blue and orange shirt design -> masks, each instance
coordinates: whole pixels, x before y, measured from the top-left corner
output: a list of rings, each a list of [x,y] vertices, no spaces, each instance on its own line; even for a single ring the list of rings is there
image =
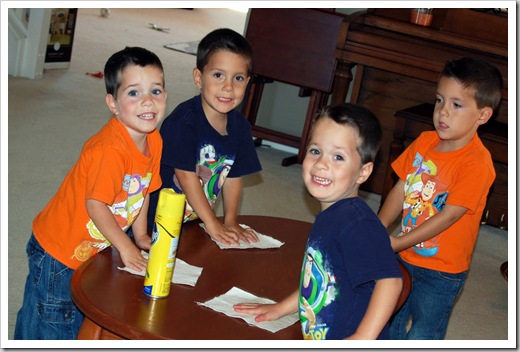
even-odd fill
[[[448,196],[448,186],[440,180],[438,173],[438,168],[432,160],[426,160],[417,152],[413,163],[411,173],[407,175],[404,188],[405,198],[403,205],[403,213],[401,227],[402,235],[405,235],[412,231],[434,215],[441,211],[445,204]],[[438,235],[427,241],[418,244],[412,248],[418,254],[422,256],[428,257],[436,255],[439,249],[438,242],[441,235]]]

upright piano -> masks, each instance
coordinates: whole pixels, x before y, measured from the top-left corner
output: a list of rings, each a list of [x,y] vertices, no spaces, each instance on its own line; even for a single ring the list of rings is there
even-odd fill
[[[348,16],[348,30],[345,44],[337,47],[336,56],[338,62],[332,94],[332,103],[339,103],[345,101],[350,85],[353,85],[350,102],[359,103],[371,109],[380,119],[383,129],[383,140],[373,174],[361,188],[383,195],[383,183],[388,165],[391,146],[393,139],[397,112],[426,103],[434,103],[437,79],[447,60],[470,56],[485,59],[498,67],[504,80],[503,98],[499,110],[492,120],[493,130],[505,138],[498,139],[507,146],[508,87],[508,23],[507,14],[489,9],[433,9],[433,19],[430,26],[426,27],[410,23],[409,18],[411,9],[397,9],[381,8],[358,12]],[[498,161],[494,159],[497,177],[488,197],[488,216],[484,221],[503,228],[507,228],[507,156],[501,155]]]

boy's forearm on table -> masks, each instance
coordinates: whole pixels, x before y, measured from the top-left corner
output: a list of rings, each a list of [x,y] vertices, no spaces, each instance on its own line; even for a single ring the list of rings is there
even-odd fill
[[[119,252],[124,251],[130,246],[134,246],[132,240],[122,231],[113,214],[105,203],[92,199],[87,199],[86,204],[87,212],[97,228],[101,233]]]
[[[147,230],[148,215],[149,201],[149,194],[147,194],[144,199],[144,201],[139,213],[137,217],[134,221],[132,225],[132,230],[135,238],[136,237],[141,236],[148,235]]]
[[[294,290],[291,294],[281,301],[279,303],[281,309],[281,313],[283,313],[283,316],[291,314],[298,312],[299,307],[298,306],[299,290]]]
[[[242,190],[242,181],[241,177],[233,178],[228,177],[222,189],[223,194],[224,216],[224,222],[227,224],[234,224],[238,222],[238,211],[240,203],[240,199]]]
[[[212,221],[216,221],[215,213],[209,204],[203,189],[200,183],[199,178],[195,173],[182,170],[175,169],[176,174],[183,192],[186,196],[188,202],[202,222],[207,223]]]

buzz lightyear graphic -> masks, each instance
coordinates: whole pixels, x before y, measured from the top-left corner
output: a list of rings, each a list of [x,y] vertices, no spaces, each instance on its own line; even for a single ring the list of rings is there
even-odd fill
[[[204,189],[207,197],[210,203],[216,199],[233,164],[234,160],[230,160],[225,156],[220,156],[217,160],[216,152],[213,145],[205,145],[201,148],[200,153],[199,166],[206,167],[211,171],[211,175],[207,182],[204,183]]]
[[[199,178],[202,187],[209,204],[213,208],[230,170],[234,162],[234,160],[224,156],[217,156],[216,151],[214,146],[210,144],[206,144],[201,147],[199,154],[199,159],[196,168],[196,173]],[[189,203],[190,202],[186,202],[184,218],[184,222],[196,219],[198,217]],[[176,176],[174,174],[174,190],[179,193],[183,193]]]
[[[326,339],[326,335],[329,329],[327,326],[321,326],[317,321],[316,317],[323,307],[334,301],[336,293],[334,276],[325,270],[321,252],[316,250],[311,247],[308,247],[305,259],[302,268],[303,273],[300,284],[299,312],[303,335],[305,339]]]
[[[131,175],[125,175],[122,182],[122,192],[117,195],[114,204],[109,207],[121,229],[126,231],[138,215],[143,204],[146,193],[149,186],[152,174],[148,173],[144,178],[137,174]],[[91,218],[86,225],[88,232],[94,241],[83,241],[75,250],[73,257],[81,261],[88,259],[95,250],[100,251],[112,245],[101,233],[97,228]]]
[[[407,176],[405,187],[405,198],[403,210],[402,231],[404,235],[412,231],[425,221],[441,211],[446,202],[448,196],[447,185],[441,182],[437,174],[437,166],[430,160],[424,161],[421,155],[417,152],[413,165],[416,169]],[[422,256],[428,257],[436,255],[439,250],[438,242],[441,235],[438,235],[427,241],[418,244],[412,248],[416,253]]]

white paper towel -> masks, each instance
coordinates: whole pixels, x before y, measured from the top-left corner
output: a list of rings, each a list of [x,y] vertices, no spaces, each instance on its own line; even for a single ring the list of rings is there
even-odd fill
[[[217,241],[211,237],[212,240],[218,245],[220,249],[243,249],[258,248],[262,249],[273,248],[278,248],[285,244],[284,243],[274,238],[258,232],[252,229],[258,238],[259,242],[253,242],[247,243],[241,240],[239,241],[239,245],[227,245]],[[240,224],[241,227],[245,229],[251,229],[248,225]],[[202,223],[198,224],[205,230],[205,225]]]
[[[233,305],[240,303],[261,303],[259,304],[275,303],[276,302],[266,298],[258,297],[237,287],[233,287],[229,291],[222,295],[202,303],[197,301],[197,304],[204,306],[225,314],[231,317],[240,318],[246,321],[250,325],[255,326],[273,332],[273,333],[292,325],[300,319],[297,313],[291,314],[274,321],[260,322],[256,322],[254,315],[245,314],[234,311]]]
[[[178,284],[182,284],[186,285],[195,286],[198,279],[202,272],[203,268],[198,267],[191,265],[180,259],[176,257],[172,280],[172,283]],[[134,270],[127,267],[118,267],[118,269],[129,272],[129,273],[142,276],[144,277],[145,271],[138,272]],[[141,250],[141,254],[148,259],[149,253]]]

